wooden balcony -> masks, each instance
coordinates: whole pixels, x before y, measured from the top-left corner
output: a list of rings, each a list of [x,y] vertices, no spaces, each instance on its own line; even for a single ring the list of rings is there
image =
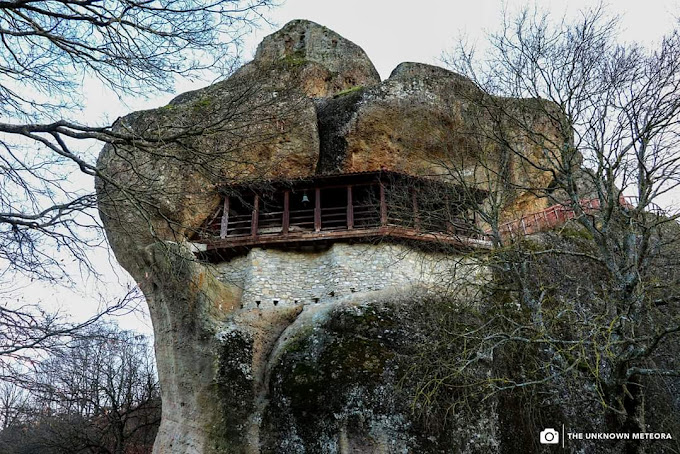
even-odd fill
[[[410,241],[466,248],[489,246],[478,230],[474,208],[487,195],[482,191],[465,194],[456,186],[392,172],[382,171],[317,177],[303,180],[263,182],[258,185],[224,187],[221,205],[192,241],[205,245],[203,255],[218,260],[255,246],[297,247],[316,244],[323,245],[336,241],[373,241],[377,240]]]

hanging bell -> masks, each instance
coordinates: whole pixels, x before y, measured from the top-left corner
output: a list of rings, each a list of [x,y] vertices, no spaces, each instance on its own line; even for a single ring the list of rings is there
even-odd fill
[[[304,191],[303,196],[301,201],[303,204],[311,202],[310,201],[306,191]]]

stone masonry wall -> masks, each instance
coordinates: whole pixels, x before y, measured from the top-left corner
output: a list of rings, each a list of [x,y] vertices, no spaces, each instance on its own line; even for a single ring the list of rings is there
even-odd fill
[[[405,246],[394,244],[351,244],[336,243],[323,252],[299,252],[254,248],[246,255],[218,265],[219,279],[224,282],[236,286],[242,290],[241,304],[244,309],[257,308],[265,309],[275,306],[288,306],[337,302],[353,294],[377,291],[393,288],[400,291],[410,288],[441,290],[447,283],[445,277],[456,262],[450,256],[416,251]]]

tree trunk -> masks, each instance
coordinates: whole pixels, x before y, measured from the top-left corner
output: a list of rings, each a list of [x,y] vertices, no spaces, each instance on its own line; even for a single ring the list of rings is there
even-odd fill
[[[115,454],[125,454],[125,444],[124,427],[124,423],[120,421],[117,421],[114,426],[115,436],[115,446],[113,452]]]
[[[636,376],[626,380],[626,383],[612,388],[609,393],[608,403],[612,409],[608,410],[605,416],[606,430],[613,433],[627,433],[631,435],[631,439],[624,441],[621,447],[624,454],[645,454],[644,444],[639,440],[632,440],[632,434],[645,431],[644,414],[644,391]],[[615,410],[624,410],[624,414],[617,413]]]
[[[631,377],[624,389],[624,408],[626,412],[626,417],[623,426],[623,431],[631,434],[645,432],[644,413],[644,394],[642,386],[639,381],[639,377]],[[626,444],[625,454],[643,454],[645,450],[640,440],[634,440],[630,439]]]

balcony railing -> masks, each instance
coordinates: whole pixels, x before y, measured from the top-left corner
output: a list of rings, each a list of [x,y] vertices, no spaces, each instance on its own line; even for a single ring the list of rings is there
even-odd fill
[[[332,185],[312,181],[308,187],[280,187],[264,195],[250,189],[232,190],[232,195],[224,196],[221,206],[210,221],[205,224],[197,240],[205,244],[208,250],[214,250],[232,247],[292,243],[321,240],[355,239],[369,237],[388,237],[472,246],[487,245],[483,235],[479,233],[473,211],[467,203],[448,204],[444,197],[432,211],[419,210],[419,197],[429,194],[418,194],[416,185],[398,185],[375,178],[367,182],[365,176],[362,180]]]

